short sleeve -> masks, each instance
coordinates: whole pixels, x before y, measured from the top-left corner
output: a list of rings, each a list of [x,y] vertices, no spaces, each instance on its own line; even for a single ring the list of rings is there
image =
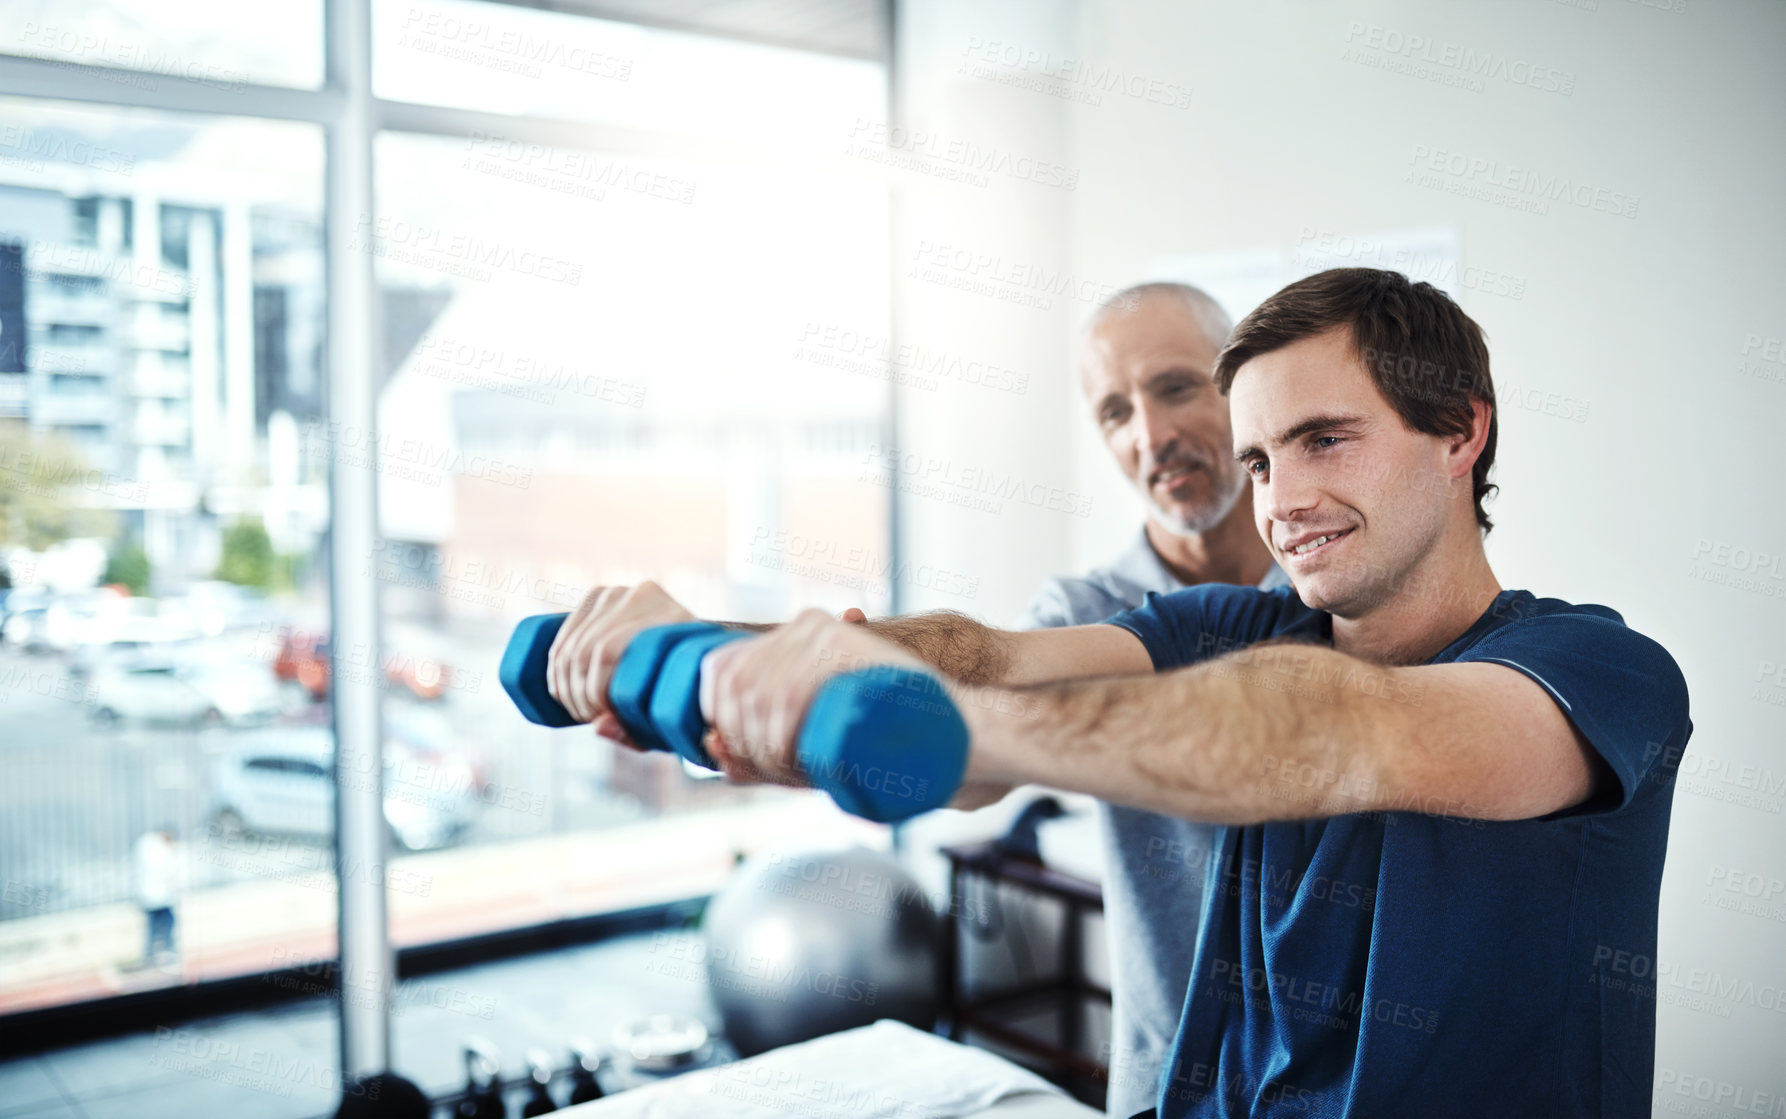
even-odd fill
[[[1600,612],[1570,611],[1532,617],[1498,629],[1459,655],[1456,662],[1498,663],[1517,670],[1543,687],[1618,778],[1620,788],[1563,814],[1580,815],[1614,811],[1628,806],[1649,777],[1662,784],[1668,776],[1659,770],[1679,757],[1691,730],[1686,682],[1676,662],[1660,644],[1626,626],[1611,610]]]
[[[1127,629],[1143,642],[1158,672],[1184,666],[1236,651],[1273,635],[1283,619],[1286,597],[1280,592],[1268,593],[1255,588],[1213,583],[1194,586],[1166,594],[1148,592],[1142,605],[1108,618],[1108,623]]]

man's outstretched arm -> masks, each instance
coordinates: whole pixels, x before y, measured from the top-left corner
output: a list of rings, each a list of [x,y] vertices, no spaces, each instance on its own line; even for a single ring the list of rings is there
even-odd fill
[[[1126,632],[1111,626],[1099,625],[1027,631],[998,630],[952,610],[866,621],[864,629],[904,647],[957,683],[975,687],[992,685],[1015,686],[1098,675],[1151,672],[1150,657]],[[948,806],[967,811],[995,804],[1011,791],[1018,782],[968,778]]]
[[[1018,686],[1095,676],[1152,672],[1149,654],[1128,634],[1112,626],[1098,625],[1017,631],[996,629],[955,611],[932,612],[873,620],[862,623],[864,629],[907,649],[951,679],[964,684]]]
[[[995,630],[963,615],[946,612],[847,624],[818,611],[807,611],[793,622],[778,626],[731,622],[717,624],[761,632],[772,646],[789,641],[808,648],[811,661],[792,689],[801,714],[816,685],[815,671],[825,663],[833,673],[849,663],[871,664],[906,658],[939,670],[945,676],[976,686],[999,684],[1013,686],[1069,677],[1150,670],[1150,659],[1137,642],[1112,626],[1095,626],[1017,633]],[[548,692],[580,722],[592,723],[600,736],[626,742],[626,730],[608,707],[608,686],[625,646],[645,628],[694,620],[692,614],[650,581],[627,587],[593,587],[561,626],[551,648],[547,670]],[[726,766],[734,777],[747,777],[750,773]],[[779,728],[791,744],[791,725]],[[715,756],[725,763],[728,755],[722,750]],[[970,796],[985,798],[986,789]]]
[[[1542,687],[1512,668],[1486,663],[1398,667],[1376,665],[1318,645],[1268,645],[1164,674],[1074,681],[1006,691],[1002,701],[962,704],[973,740],[967,779],[976,784],[1039,782],[1170,815],[1235,824],[1374,811],[1414,811],[1483,819],[1524,819],[1581,803],[1610,774]]]
[[[810,610],[760,640],[735,642],[709,653],[702,675],[702,711],[717,731],[710,750],[734,778],[798,781],[794,735],[819,682],[828,674],[879,663],[935,667],[969,685],[955,693],[974,740],[966,781],[975,788],[1036,782],[1179,816],[1236,823],[1380,810],[1433,812],[1486,819],[1522,819],[1577,805],[1612,776],[1544,689],[1515,669],[1488,662],[1405,667],[1375,665],[1317,645],[1262,645],[1187,669],[1156,675],[1141,641],[1122,627],[1102,625],[1010,633],[936,615],[885,622],[886,635]],[[550,668],[554,696],[601,731],[622,729],[606,707],[606,683],[627,640],[645,626],[686,619],[688,614],[653,585],[593,591],[558,635]],[[1025,689],[1022,682],[1077,677]]]

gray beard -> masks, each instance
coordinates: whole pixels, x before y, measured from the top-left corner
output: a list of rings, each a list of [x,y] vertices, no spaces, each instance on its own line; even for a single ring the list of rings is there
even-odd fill
[[[1162,529],[1176,536],[1187,537],[1199,536],[1220,524],[1233,510],[1246,486],[1246,481],[1243,476],[1229,494],[1204,506],[1201,511],[1188,514],[1162,506],[1154,497],[1151,490],[1144,491],[1144,497],[1156,521]]]

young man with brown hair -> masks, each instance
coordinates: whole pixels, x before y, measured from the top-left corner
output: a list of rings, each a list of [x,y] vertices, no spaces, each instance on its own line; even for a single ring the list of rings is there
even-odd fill
[[[967,788],[1033,782],[1221,825],[1184,1009],[1157,1101],[1161,1117],[1310,1113],[1328,1115],[1636,1115],[1649,1110],[1654,1054],[1654,998],[1610,972],[1606,961],[1653,953],[1675,764],[1691,732],[1685,679],[1668,652],[1607,609],[1500,588],[1482,546],[1495,435],[1493,387],[1480,330],[1445,294],[1393,272],[1341,268],[1290,284],[1241,322],[1217,363],[1216,380],[1229,396],[1237,460],[1252,480],[1255,525],[1294,585],[1272,591],[1211,583],[1160,596],[1103,624],[1006,633],[948,614],[848,625],[814,610],[763,636],[722,646],[706,659],[701,682],[712,753],[736,780],[800,781],[793,741],[809,701],[827,673],[877,663],[933,668],[958,683],[971,740]],[[654,584],[592,591],[560,633],[550,670],[552,693],[579,717],[620,734],[604,698],[615,658],[639,629],[689,616]]]

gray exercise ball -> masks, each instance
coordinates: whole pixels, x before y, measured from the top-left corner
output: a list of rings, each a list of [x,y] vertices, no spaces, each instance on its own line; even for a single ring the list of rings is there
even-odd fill
[[[891,1017],[928,1030],[937,1020],[937,914],[916,880],[889,857],[860,847],[842,851],[758,854],[743,862],[708,906],[703,922],[708,983],[728,1038],[742,1057]]]

